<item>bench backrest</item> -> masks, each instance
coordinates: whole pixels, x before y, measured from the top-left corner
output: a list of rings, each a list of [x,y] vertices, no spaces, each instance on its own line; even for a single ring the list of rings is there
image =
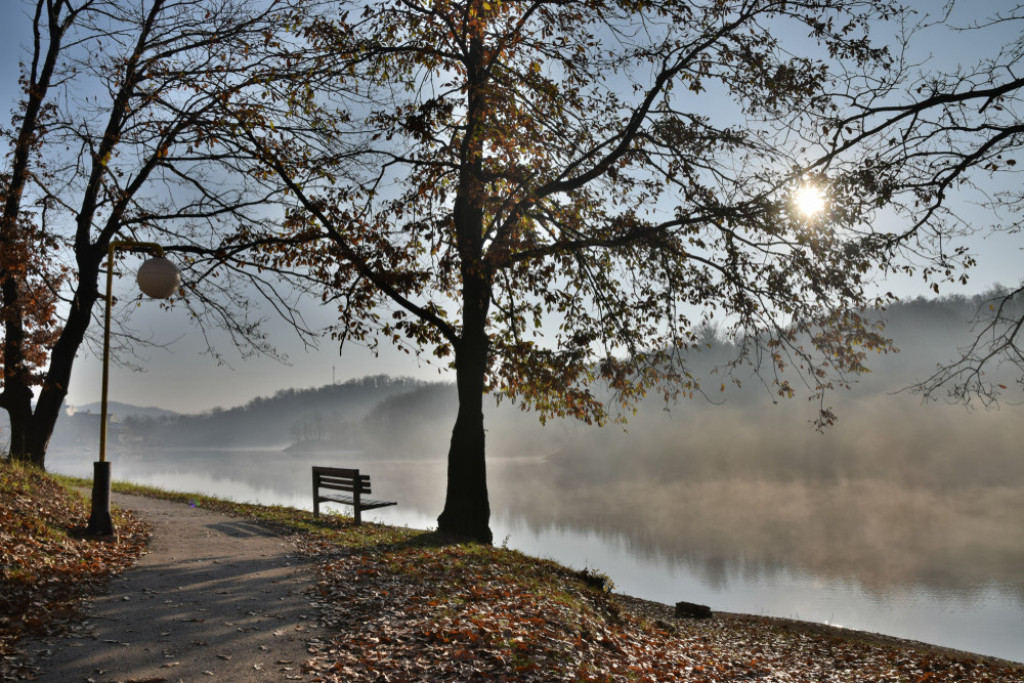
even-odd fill
[[[357,493],[371,493],[370,476],[365,474],[360,474],[358,469],[323,467],[313,467],[314,487]]]

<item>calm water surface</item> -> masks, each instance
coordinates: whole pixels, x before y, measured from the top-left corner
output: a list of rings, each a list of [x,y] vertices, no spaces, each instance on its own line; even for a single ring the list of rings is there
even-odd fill
[[[865,574],[844,576],[841,570],[808,571],[807,566],[829,568],[828,560],[789,564],[769,555],[733,553],[687,537],[676,542],[656,529],[664,523],[656,519],[630,521],[626,529],[601,524],[609,504],[594,495],[593,510],[582,510],[576,500],[572,519],[560,519],[557,506],[522,500],[523,490],[532,489],[523,472],[544,478],[540,463],[499,462],[490,464],[494,541],[574,567],[603,571],[613,580],[617,591],[670,604],[682,600],[707,604],[715,610],[794,618],[896,636],[1024,662],[1024,576],[1017,581],[979,578],[973,571],[963,580],[956,576],[906,576],[885,580]],[[204,493],[242,502],[288,505],[311,510],[309,465],[357,466],[372,474],[376,496],[399,500],[400,505],[370,512],[367,517],[391,524],[430,529],[443,504],[444,464],[436,462],[389,462],[355,453],[293,456],[279,451],[170,451],[117,452],[110,456],[114,478],[174,490]],[[48,455],[49,471],[91,478],[93,457],[88,453],[58,453]],[[712,539],[734,534],[740,539],[749,529],[729,529],[729,521],[716,514]],[[709,524],[688,514],[680,529]],[[887,556],[878,562],[892,564],[889,574],[899,571],[901,561]],[[665,516],[664,506],[638,506],[650,514]],[[548,507],[546,515],[532,513]]]

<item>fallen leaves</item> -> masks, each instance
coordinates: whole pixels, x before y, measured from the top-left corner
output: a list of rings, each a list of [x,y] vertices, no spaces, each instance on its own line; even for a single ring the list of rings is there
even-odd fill
[[[84,598],[95,593],[110,577],[126,568],[141,554],[148,536],[146,528],[130,513],[114,511],[114,517],[119,536],[114,540],[91,540],[81,537],[89,516],[85,501],[64,488],[40,470],[0,461],[0,616],[0,675],[6,677],[21,666],[13,643],[24,634],[41,635],[80,626],[81,616],[79,605]]]
[[[963,661],[778,628],[772,620],[648,621],[624,608],[617,599],[568,569],[506,549],[469,545],[448,545],[430,533],[404,544],[352,547],[306,538],[304,549],[318,563],[321,617],[334,635],[312,644],[309,668],[323,681],[652,681],[720,682],[757,680],[777,682],[928,681],[1024,681],[1024,670],[981,661]]]
[[[308,662],[277,661],[286,680],[405,682],[418,681],[685,681],[690,682],[763,681],[771,683],[905,681],[909,683],[1024,683],[1024,668],[979,658],[941,654],[788,626],[784,621],[752,617],[688,621],[644,614],[634,601],[607,593],[593,576],[502,548],[455,544],[434,534],[366,524],[356,527],[345,522],[312,522],[309,512],[232,504],[230,512],[266,520],[280,529],[299,534],[300,548],[315,564],[320,577],[314,607],[319,608],[325,635],[308,640]],[[10,677],[20,673],[12,639],[33,629],[88,628],[75,608],[82,597],[140,553],[145,532],[127,516],[117,522],[122,534],[118,544],[79,540],[67,530],[85,524],[86,506],[43,475],[0,463],[0,549],[4,554],[3,592],[0,596],[0,645]],[[266,633],[277,639],[291,633],[279,627]]]

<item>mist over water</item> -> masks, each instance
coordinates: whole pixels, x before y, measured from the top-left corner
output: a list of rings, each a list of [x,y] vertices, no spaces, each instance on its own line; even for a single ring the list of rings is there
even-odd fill
[[[563,524],[591,525],[597,516],[601,527],[625,531],[641,527],[645,532],[638,542],[684,554],[695,547],[712,564],[721,558],[749,557],[764,565],[794,564],[822,575],[855,578],[867,586],[882,589],[909,579],[949,588],[994,578],[1024,596],[1024,525],[1023,466],[1017,455],[1020,428],[1004,415],[964,415],[947,406],[921,406],[911,397],[887,397],[885,404],[851,405],[844,409],[844,424],[823,436],[797,423],[785,430],[785,411],[719,409],[672,420],[639,419],[628,434],[609,432],[601,440],[587,435],[554,455],[552,476],[530,488],[530,494],[508,504],[537,518],[545,511]],[[948,556],[950,549],[972,549],[959,559]],[[602,500],[598,510],[589,510],[585,500]]]
[[[1021,456],[1021,406],[1005,403],[997,410],[970,410],[898,391],[951,353],[938,331],[952,328],[946,310],[909,310],[892,332],[904,351],[871,362],[874,372],[849,391],[838,391],[827,398],[841,420],[820,434],[811,427],[817,404],[799,399],[774,402],[752,377],[742,377],[745,390],[729,390],[669,407],[650,400],[625,427],[589,428],[560,420],[541,427],[534,418],[505,403],[487,413],[489,481],[496,541],[569,564],[608,572],[621,591],[669,603],[686,599],[718,609],[824,621],[1024,661],[1024,460]],[[309,465],[356,466],[373,475],[375,496],[398,500],[400,505],[370,514],[386,522],[429,528],[443,506],[446,451],[457,404],[452,386],[378,380],[359,387],[340,386],[253,405],[237,412],[127,424],[112,458],[115,478],[257,502],[311,507]],[[68,450],[48,457],[50,470],[88,475],[92,456]],[[300,439],[325,450],[285,453],[276,447]],[[173,447],[173,434],[204,435],[186,448]],[[216,439],[239,450],[200,448]],[[707,373],[706,384],[718,388],[721,378]],[[251,450],[254,445],[274,443],[275,448]]]
[[[983,498],[973,486],[963,491],[908,490],[902,483],[880,479],[791,480],[723,477],[702,480],[670,477],[660,481],[645,473],[613,481],[583,478],[574,484],[565,469],[541,457],[494,459],[489,468],[496,542],[573,566],[607,572],[622,592],[670,603],[681,600],[702,602],[717,610],[800,618],[890,634],[1024,661],[1024,580],[1021,576],[1021,488],[990,486]],[[392,524],[431,529],[443,502],[445,462],[441,459],[401,460],[380,453],[348,452],[290,455],[275,451],[165,451],[119,452],[113,459],[115,478],[246,501],[311,508],[309,467],[314,464],[354,466],[372,474],[375,495],[399,500],[399,507],[374,511],[367,516]],[[92,455],[67,456],[53,461],[50,469],[88,475]]]

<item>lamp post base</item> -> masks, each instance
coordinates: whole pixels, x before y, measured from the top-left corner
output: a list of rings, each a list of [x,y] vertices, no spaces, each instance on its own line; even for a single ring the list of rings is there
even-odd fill
[[[91,513],[86,530],[86,534],[92,536],[111,536],[115,533],[110,512],[111,474],[110,462],[97,460],[94,464],[94,471]]]

